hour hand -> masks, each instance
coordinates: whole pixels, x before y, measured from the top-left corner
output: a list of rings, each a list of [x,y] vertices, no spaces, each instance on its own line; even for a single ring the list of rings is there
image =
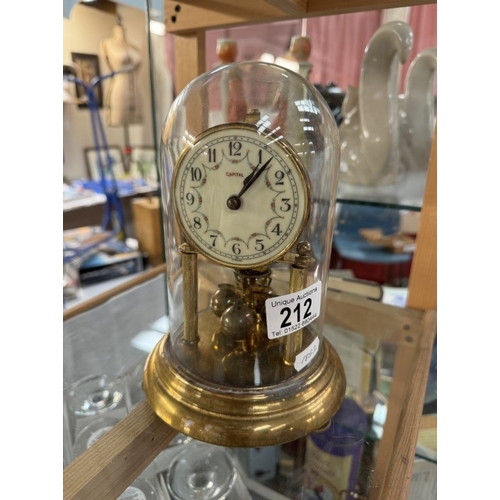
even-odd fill
[[[257,168],[250,174],[245,178],[243,182],[243,186],[239,193],[230,197],[227,202],[227,206],[231,209],[234,210],[238,209],[241,205],[241,197],[248,189],[258,178],[269,165],[273,158],[268,159],[263,165]]]

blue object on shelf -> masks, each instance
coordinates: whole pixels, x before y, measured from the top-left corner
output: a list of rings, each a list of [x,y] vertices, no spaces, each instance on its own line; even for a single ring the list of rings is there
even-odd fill
[[[112,77],[119,73],[126,72],[132,69],[128,67],[118,71],[113,71],[104,75],[95,77],[88,83],[72,75],[64,75],[65,79],[81,85],[85,90],[88,100],[88,106],[91,118],[92,133],[94,145],[97,152],[102,150],[106,153],[104,162],[101,154],[97,154],[97,161],[100,178],[101,192],[106,195],[105,211],[101,226],[104,231],[110,226],[119,239],[125,242],[125,221],[123,209],[119,197],[118,185],[113,172],[113,160],[110,154],[105,132],[102,122],[99,110],[99,106],[95,94],[95,89],[98,84],[104,80]]]
[[[131,195],[135,193],[136,187],[140,186],[144,186],[147,184],[143,181],[129,180],[116,180],[116,187],[118,192],[118,196],[122,196]],[[81,183],[84,188],[91,190],[96,193],[103,194],[108,190],[113,188],[113,182],[106,178],[104,190],[102,183],[97,181],[87,180],[82,181]]]
[[[400,219],[398,210],[391,208],[352,204],[340,204],[336,228],[333,238],[333,244],[341,259],[345,259],[363,263],[384,264],[401,264],[411,261],[412,253],[393,253],[383,248],[372,244],[359,234],[359,229],[378,228],[386,235],[396,234],[399,230]]]
[[[309,500],[324,498],[356,498],[355,494],[365,443],[366,434],[369,430],[368,418],[361,407],[351,398],[346,397],[337,412],[331,420],[330,427],[323,431],[311,433],[308,437],[306,453],[306,487],[305,498]],[[336,457],[333,461],[326,456]],[[329,464],[332,469],[326,468],[325,464]]]

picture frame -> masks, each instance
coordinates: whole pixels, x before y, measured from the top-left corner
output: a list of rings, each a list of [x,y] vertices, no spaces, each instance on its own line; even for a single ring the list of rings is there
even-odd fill
[[[86,165],[89,180],[100,181],[100,174],[98,164],[98,152],[100,153],[103,165],[106,166],[106,151],[102,147],[97,150],[95,147],[87,147],[84,151]],[[112,162],[113,173],[116,180],[122,179],[126,177],[124,163],[124,158],[122,148],[118,146],[108,146],[108,149]],[[107,174],[105,178],[110,178]]]
[[[130,159],[130,174],[133,179],[141,179],[147,183],[147,184],[156,186],[159,182],[156,166],[156,159],[155,148],[152,146],[133,146],[132,149]]]
[[[77,78],[89,84],[93,78],[101,76],[98,56],[94,54],[91,54],[72,52],[71,57],[75,67]],[[84,108],[88,107],[88,99],[87,94],[82,85],[75,83],[76,89],[76,95],[79,101],[78,108]],[[94,88],[94,94],[99,108],[103,108],[103,95],[101,82],[99,82]]]

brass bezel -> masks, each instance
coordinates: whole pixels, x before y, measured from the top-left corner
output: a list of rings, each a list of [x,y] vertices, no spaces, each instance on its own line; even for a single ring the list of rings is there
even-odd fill
[[[236,122],[216,125],[205,130],[195,137],[193,141],[184,148],[176,162],[173,172],[171,186],[171,198],[173,202],[175,219],[184,238],[198,252],[211,261],[224,266],[237,269],[246,269],[262,267],[278,261],[290,250],[300,237],[310,217],[312,201],[311,193],[312,189],[308,173],[303,164],[301,159],[292,146],[285,138],[268,129],[247,122]],[[250,263],[241,263],[220,259],[205,250],[191,235],[185,226],[175,197],[175,188],[179,170],[182,163],[187,154],[200,142],[212,134],[227,130],[229,134],[236,130],[245,130],[255,133],[263,139],[270,139],[272,143],[278,145],[294,164],[299,174],[299,179],[307,196],[304,205],[304,213],[301,223],[297,227],[294,235],[280,252],[271,257],[263,257],[259,262],[254,260]]]

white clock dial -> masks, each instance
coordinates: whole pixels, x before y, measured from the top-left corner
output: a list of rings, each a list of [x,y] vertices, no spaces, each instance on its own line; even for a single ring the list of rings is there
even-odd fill
[[[300,159],[287,142],[266,130],[260,132],[255,125],[240,123],[213,127],[201,134],[181,155],[176,166],[172,183],[173,197],[177,219],[186,238],[202,254],[219,263],[239,268],[258,267],[276,260],[291,248],[301,233],[310,213],[310,184]]]

